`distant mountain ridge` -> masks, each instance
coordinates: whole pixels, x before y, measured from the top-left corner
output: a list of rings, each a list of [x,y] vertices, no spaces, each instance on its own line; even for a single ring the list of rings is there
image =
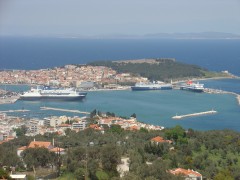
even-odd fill
[[[150,34],[140,35],[120,34],[113,34],[99,35],[85,36],[76,34],[58,35],[59,37],[66,38],[78,38],[97,39],[240,39],[240,35],[231,33],[215,32],[203,32],[199,33],[160,33]]]
[[[240,35],[230,33],[214,32],[204,32],[200,33],[164,33],[150,34],[144,35],[144,37],[153,38],[165,38],[182,39],[240,39]]]
[[[68,34],[52,34],[44,35],[38,34],[30,35],[26,35],[23,37],[47,37],[66,38],[86,39],[240,39],[240,35],[238,34],[231,33],[217,32],[202,32],[198,33],[153,33],[141,35],[125,34],[117,33],[109,34],[89,35],[83,35],[75,33],[73,35],[72,33]],[[7,37],[15,37],[15,35],[8,34]]]

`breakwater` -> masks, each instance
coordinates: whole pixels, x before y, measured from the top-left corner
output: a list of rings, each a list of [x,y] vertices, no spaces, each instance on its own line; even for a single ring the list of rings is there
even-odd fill
[[[210,110],[210,111],[201,112],[189,114],[183,115],[177,115],[172,117],[172,119],[179,119],[195,116],[199,116],[203,115],[214,114],[218,112],[214,110]]]
[[[87,114],[91,114],[88,112],[81,111],[77,110],[65,109],[60,108],[46,107],[40,107],[41,110],[51,110],[58,111],[69,112],[74,113]]]
[[[29,112],[30,110],[25,109],[21,109],[19,110],[12,110],[0,111],[0,113],[7,113],[20,112]]]
[[[239,106],[240,104],[240,94],[233,92],[216,89],[206,88],[204,90],[205,93],[218,94],[230,94],[236,96],[236,98],[238,102]]]

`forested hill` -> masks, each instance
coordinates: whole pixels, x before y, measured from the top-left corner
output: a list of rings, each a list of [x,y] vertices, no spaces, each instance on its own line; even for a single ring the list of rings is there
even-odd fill
[[[240,180],[240,133],[228,130],[217,130],[200,132],[191,129],[185,130],[180,126],[160,131],[149,131],[143,128],[138,131],[125,131],[118,125],[112,125],[109,127],[104,125],[105,133],[90,128],[77,132],[68,128],[65,132],[67,136],[59,136],[55,133],[47,133],[33,137],[25,136],[23,132],[25,127],[16,129],[18,137],[11,141],[0,144],[0,177],[4,177],[2,167],[16,167],[16,171],[34,171],[42,177],[45,167],[45,173],[54,170],[49,167],[60,165],[61,179],[104,179],[108,180],[112,179],[119,180],[139,179],[154,180],[173,180],[186,179],[179,177],[175,177],[168,173],[171,169],[179,168],[192,169],[202,174],[204,179],[225,180]],[[42,147],[30,148],[23,151],[21,159],[17,155],[17,148],[28,145],[34,138],[37,141],[46,141],[51,142],[54,138],[61,148],[67,149],[67,153],[62,155],[59,162],[56,154]],[[129,172],[124,173],[124,177],[120,178],[117,169],[118,164],[120,164],[123,157],[129,159]],[[151,142],[151,139],[159,136],[174,143],[164,143],[156,144]],[[88,145],[91,141],[92,145]]]
[[[210,74],[207,70],[195,65],[186,64],[179,62],[175,61],[175,59],[166,58],[164,59],[150,59],[138,60],[116,61],[99,61],[90,63],[87,65],[100,66],[106,66],[111,68],[115,70],[119,73],[130,73],[135,75],[139,75],[143,77],[146,77],[151,80],[155,80],[168,81],[171,79],[196,78],[194,77],[205,77]]]

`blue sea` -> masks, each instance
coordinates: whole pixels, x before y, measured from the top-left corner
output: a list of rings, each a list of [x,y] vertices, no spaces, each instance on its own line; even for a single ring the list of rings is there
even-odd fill
[[[240,40],[196,40],[150,39],[143,39],[139,40],[135,39],[114,40],[94,39],[76,39],[54,38],[0,38],[0,69],[33,69],[46,68],[65,65],[66,64],[84,64],[88,62],[99,60],[114,60],[171,57],[181,62],[199,65],[213,71],[218,71],[227,70],[233,74],[240,75]],[[95,109],[105,112],[108,111],[113,112],[120,116],[129,116],[135,112],[139,121],[167,127],[172,127],[178,124],[186,128],[191,128],[199,130],[222,129],[232,129],[240,132],[240,107],[235,96],[228,94],[213,94],[195,93],[177,90],[160,91],[134,92],[130,91],[108,91],[88,92],[87,98],[81,102],[32,102],[18,101],[14,104],[0,105],[0,110],[17,109],[27,109],[32,110],[28,113],[12,114],[31,118],[38,117],[42,118],[47,116],[56,115],[64,115],[73,116],[78,114],[53,111],[41,111],[40,106],[46,106],[70,109],[78,109],[84,111],[91,111]],[[211,80],[203,81],[206,87],[227,90],[233,92],[240,93],[240,79],[223,79],[221,80]],[[173,120],[171,116],[211,110],[212,109],[217,110],[218,114],[187,118],[180,120]],[[9,90],[24,91],[30,87],[9,85],[5,88]]]
[[[199,39],[200,40],[169,39],[101,39],[53,38],[39,38],[21,37],[17,38],[5,37],[0,37],[0,69],[33,69],[46,68],[65,65],[66,64],[84,64],[88,62],[99,60],[117,60],[151,58],[160,58],[165,57],[174,58],[178,61],[202,66],[210,70],[217,71],[227,70],[233,74],[240,75],[240,40],[227,39],[223,40],[215,40]]]

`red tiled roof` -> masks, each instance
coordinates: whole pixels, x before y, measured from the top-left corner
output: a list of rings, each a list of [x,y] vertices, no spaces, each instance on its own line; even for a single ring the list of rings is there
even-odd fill
[[[19,150],[23,150],[27,149],[27,146],[23,146],[19,148],[17,149]]]
[[[89,127],[94,129],[99,127],[98,126],[97,124],[92,124],[90,125],[89,126]]]
[[[103,129],[96,124],[92,124],[88,126],[90,127],[88,128],[91,128],[97,130],[101,130]]]
[[[201,177],[202,175],[199,173],[195,171],[188,169],[188,170],[180,168],[176,168],[178,169],[168,171],[174,175],[183,175],[188,176],[193,175],[197,177]]]
[[[138,126],[134,125],[135,126],[131,126],[130,129],[131,130],[138,130],[139,129]]]
[[[65,149],[57,147],[54,148],[49,151],[56,152],[61,152],[65,151]]]
[[[172,143],[172,141],[168,140],[164,140],[163,137],[158,136],[156,137],[151,139],[151,141],[153,141],[159,143],[164,143],[165,142]]]
[[[34,141],[30,142],[30,143],[28,147],[29,148],[42,147],[49,148],[49,147],[51,144],[51,142],[39,141]]]

